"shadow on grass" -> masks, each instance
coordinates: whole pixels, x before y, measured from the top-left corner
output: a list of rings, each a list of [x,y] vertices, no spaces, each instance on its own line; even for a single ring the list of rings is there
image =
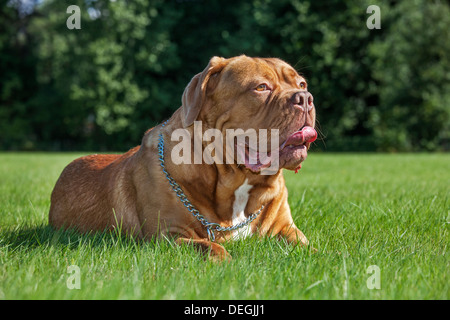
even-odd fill
[[[14,226],[13,228],[0,230],[0,248],[6,246],[14,250],[19,249],[23,250],[50,247],[63,247],[71,249],[76,249],[81,246],[100,247],[117,247],[128,248],[140,246],[144,242],[148,245],[153,246],[157,245],[158,239],[154,238],[147,240],[137,239],[125,234],[121,234],[119,230],[110,230],[99,232],[81,233],[76,230],[72,229],[65,230],[61,229],[55,229],[49,225],[27,226]]]
[[[188,244],[181,246],[175,245],[173,238],[159,238],[155,237],[148,239],[135,238],[129,235],[121,233],[118,229],[84,233],[79,232],[75,229],[56,229],[49,225],[42,224],[36,226],[20,225],[0,229],[0,249],[5,248],[14,251],[22,251],[45,250],[49,248],[54,248],[58,250],[109,249],[122,251],[135,250],[147,250],[159,252],[171,252],[170,255],[176,253],[184,252],[194,257],[198,258],[201,253],[193,244]],[[283,239],[268,236],[262,238],[253,236],[246,239],[230,241],[223,244],[235,258],[244,257],[248,257],[250,249],[250,255],[263,253],[269,260],[274,256],[279,256],[280,252],[283,253],[283,257],[291,259],[294,256],[298,258],[308,255],[315,254],[315,249],[311,247],[306,249],[300,246],[291,246]]]

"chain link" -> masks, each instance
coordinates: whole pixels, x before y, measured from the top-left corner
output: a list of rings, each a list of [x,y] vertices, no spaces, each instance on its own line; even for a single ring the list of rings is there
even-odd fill
[[[175,180],[171,176],[166,169],[165,165],[164,154],[164,139],[162,133],[159,133],[158,148],[158,152],[160,164],[163,172],[168,180],[170,185],[175,193],[182,203],[187,209],[191,215],[195,217],[202,225],[206,227],[207,231],[208,237],[211,241],[215,241],[215,231],[220,232],[233,231],[243,227],[250,224],[254,220],[255,220],[264,208],[264,205],[256,212],[251,215],[245,220],[238,224],[227,227],[223,227],[217,223],[209,222],[192,204],[188,199],[181,188]],[[162,124],[162,128],[167,124],[168,120]]]

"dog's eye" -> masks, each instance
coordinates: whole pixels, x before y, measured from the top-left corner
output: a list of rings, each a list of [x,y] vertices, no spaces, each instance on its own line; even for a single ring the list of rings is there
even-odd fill
[[[268,86],[265,84],[259,84],[256,88],[255,90],[258,91],[263,91],[268,90]]]
[[[306,89],[306,82],[303,81],[299,83],[301,84],[299,85],[301,89]]]

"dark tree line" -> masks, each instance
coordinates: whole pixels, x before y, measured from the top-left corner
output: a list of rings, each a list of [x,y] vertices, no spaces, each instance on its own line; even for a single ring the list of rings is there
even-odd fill
[[[316,103],[321,137],[315,144],[315,148],[331,151],[429,151],[449,149],[450,129],[450,7],[448,2],[433,0],[380,1],[376,3],[360,0],[347,1],[283,0],[226,1],[98,0],[42,1],[0,0],[0,150],[124,150],[139,143],[145,130],[168,117],[180,106],[182,92],[191,77],[203,69],[212,55],[228,57],[243,54],[251,56],[278,57],[290,63],[307,78]],[[68,30],[66,24],[69,15],[66,10],[69,5],[78,5],[81,10],[81,29]],[[381,29],[368,29],[366,9],[371,3],[380,7]]]

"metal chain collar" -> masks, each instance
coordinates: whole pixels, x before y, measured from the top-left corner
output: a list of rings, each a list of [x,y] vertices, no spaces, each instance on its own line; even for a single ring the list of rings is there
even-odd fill
[[[189,213],[197,219],[202,225],[206,227],[208,237],[211,241],[215,241],[215,231],[219,232],[228,231],[233,231],[248,225],[254,220],[255,220],[264,208],[264,205],[256,212],[250,215],[247,219],[242,222],[238,224],[227,227],[223,227],[217,223],[209,222],[192,204],[188,199],[181,188],[168,172],[165,167],[164,152],[164,139],[162,133],[159,133],[158,152],[160,164],[165,175],[171,186],[173,190],[184,206],[188,209]],[[162,128],[167,124],[168,120],[162,124]]]

